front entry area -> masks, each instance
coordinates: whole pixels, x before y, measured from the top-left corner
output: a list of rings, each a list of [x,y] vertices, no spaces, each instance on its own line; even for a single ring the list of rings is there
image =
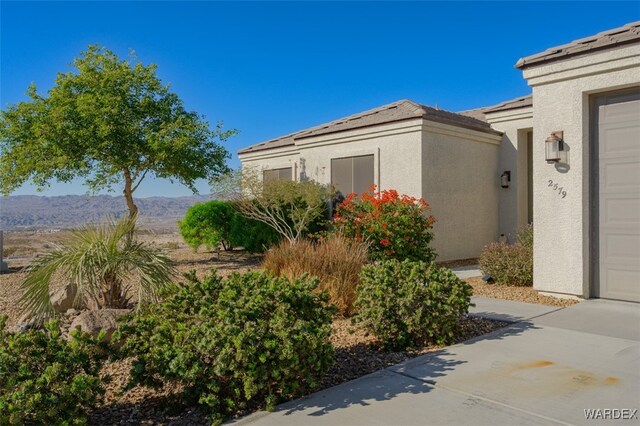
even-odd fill
[[[640,88],[623,92],[615,92],[594,97],[592,105],[592,170],[592,252],[593,265],[592,292],[595,297],[640,302]]]

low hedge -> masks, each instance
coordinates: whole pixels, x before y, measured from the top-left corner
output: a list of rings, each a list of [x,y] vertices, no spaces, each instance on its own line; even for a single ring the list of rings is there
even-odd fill
[[[522,229],[517,236],[517,242],[514,244],[498,243],[492,243],[485,247],[481,253],[479,260],[480,267],[483,273],[491,276],[496,283],[505,285],[522,286],[533,286],[533,230],[530,224]]]
[[[403,350],[409,347],[426,343],[447,344],[453,342],[459,329],[461,316],[467,313],[471,304],[472,286],[461,280],[449,269],[436,267],[434,263],[429,264],[419,261],[400,261],[393,259],[364,267],[361,274],[361,282],[358,286],[357,291],[355,322],[378,338],[386,349]]]
[[[40,424],[53,425],[72,425],[85,424],[87,420],[87,413],[101,400],[104,393],[103,384],[99,372],[109,353],[107,343],[102,342],[103,335],[93,338],[89,335],[78,331],[72,332],[72,339],[68,341],[62,337],[57,322],[50,322],[41,330],[30,330],[18,333],[9,333],[6,329],[6,317],[0,319],[0,425]]]
[[[166,296],[166,300],[141,312],[122,325],[117,339],[124,341],[123,355],[133,357],[131,385],[139,384],[157,386],[171,382],[179,384],[182,389],[181,397],[184,403],[198,403],[217,423],[227,416],[247,408],[262,406],[272,407],[281,400],[303,395],[317,386],[321,377],[333,363],[333,348],[329,339],[334,309],[327,307],[328,295],[313,292],[318,283],[316,279],[304,277],[291,280],[274,276],[264,272],[253,272],[241,275],[236,273],[225,279],[212,275],[201,281],[192,273],[187,284],[174,287]]]

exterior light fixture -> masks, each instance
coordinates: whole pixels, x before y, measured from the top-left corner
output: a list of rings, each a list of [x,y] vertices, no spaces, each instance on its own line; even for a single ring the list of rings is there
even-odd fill
[[[510,171],[504,171],[501,176],[501,187],[504,188],[509,188],[511,173]]]
[[[556,163],[560,161],[560,152],[564,150],[563,131],[557,131],[552,133],[545,141],[545,157],[547,163]]]

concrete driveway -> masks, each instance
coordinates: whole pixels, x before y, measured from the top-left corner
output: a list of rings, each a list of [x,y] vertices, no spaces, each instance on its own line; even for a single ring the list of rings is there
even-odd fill
[[[514,321],[510,326],[487,335],[437,351],[358,379],[279,406],[273,413],[260,412],[234,422],[244,425],[443,425],[597,424],[603,422],[621,422],[623,417],[631,417],[624,424],[640,424],[640,392],[640,304],[592,300],[564,309],[477,298],[474,314],[485,316],[500,317]],[[589,411],[594,420],[586,419],[585,409]]]

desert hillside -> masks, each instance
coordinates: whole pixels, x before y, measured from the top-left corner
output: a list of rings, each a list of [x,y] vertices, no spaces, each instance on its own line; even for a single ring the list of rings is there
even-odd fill
[[[128,212],[123,197],[104,195],[92,196],[82,195],[50,196],[17,195],[0,198],[0,229],[8,230],[54,228],[66,228],[100,220],[109,215],[117,217]],[[182,197],[160,197],[138,198],[136,202],[140,210],[140,222],[144,224],[163,224],[172,225],[183,216],[188,207],[197,202],[209,200],[208,194]]]

